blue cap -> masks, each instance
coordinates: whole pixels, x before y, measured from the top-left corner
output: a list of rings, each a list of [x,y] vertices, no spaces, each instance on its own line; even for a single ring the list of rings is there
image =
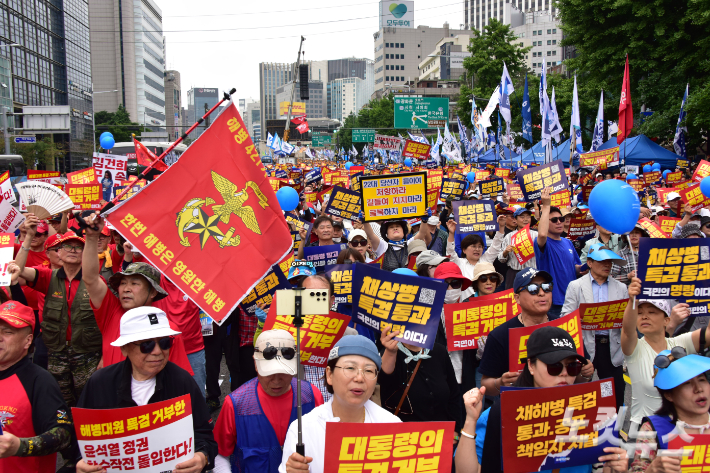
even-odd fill
[[[583,210],[588,209],[589,209],[589,206],[585,204],[581,204],[576,207]]]
[[[539,271],[534,268],[528,268],[520,271],[516,276],[513,284],[514,292],[517,293],[520,288],[524,286],[529,285],[535,277],[542,277],[547,280],[544,282],[553,283],[553,278],[549,273],[545,271]]]
[[[524,207],[520,207],[522,208],[518,208],[513,214],[513,217],[516,218],[526,212],[532,215],[532,211]]]
[[[377,369],[381,370],[381,358],[374,343],[369,339],[360,335],[346,335],[341,338],[330,351],[328,361],[333,360],[348,355],[359,355],[371,360],[377,365]]]
[[[316,270],[314,266],[311,262],[300,260],[295,260],[289,270],[287,278],[289,280],[296,277],[307,277],[316,275]]]
[[[414,271],[408,268],[398,268],[392,271],[393,274],[399,274],[403,275],[419,277],[419,275]]]
[[[588,259],[596,261],[604,261],[611,260],[624,261],[624,258],[618,255],[605,246],[600,243],[596,243],[591,245],[588,252]]]
[[[702,356],[690,354],[671,362],[667,368],[656,368],[658,371],[654,378],[654,386],[664,390],[670,390],[697,376],[710,370],[710,359]],[[663,350],[658,354],[667,356],[672,353],[668,350]]]

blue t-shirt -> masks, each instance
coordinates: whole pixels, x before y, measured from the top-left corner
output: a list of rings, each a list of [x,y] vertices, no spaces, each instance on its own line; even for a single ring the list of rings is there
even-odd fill
[[[581,265],[581,262],[572,242],[564,237],[557,241],[548,237],[543,251],[538,247],[537,238],[534,242],[534,247],[537,265],[537,269],[548,272],[553,277],[553,305],[563,305],[567,288],[570,282],[577,279],[575,265]]]

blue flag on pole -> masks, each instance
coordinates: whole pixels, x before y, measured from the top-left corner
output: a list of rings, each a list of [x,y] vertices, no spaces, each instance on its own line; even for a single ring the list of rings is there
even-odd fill
[[[523,138],[527,140],[531,143],[533,142],[531,108],[528,84],[527,74],[525,78],[524,93],[522,108],[523,127],[522,130]]]
[[[675,136],[673,144],[676,154],[680,156],[684,159],[687,159],[687,153],[684,132],[687,131],[687,127],[685,125],[681,126],[681,123],[685,120],[686,116],[686,112],[684,109],[687,100],[688,94],[689,85],[687,84],[684,96],[681,104],[681,108],[677,125],[676,130]]]

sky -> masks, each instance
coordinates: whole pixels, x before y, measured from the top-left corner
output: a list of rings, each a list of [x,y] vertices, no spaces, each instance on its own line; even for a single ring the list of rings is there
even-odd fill
[[[298,52],[300,34],[306,37],[303,48],[306,60],[323,60],[356,57],[373,59],[373,35],[378,29],[379,0],[340,0],[336,2],[326,2],[322,0],[300,0],[295,2],[284,0],[250,1],[202,0],[155,0],[162,10],[164,35],[166,39],[166,69],[180,71],[183,104],[187,104],[187,90],[193,87],[220,88],[220,93],[233,87],[238,90],[232,98],[259,98],[259,78],[258,65],[262,62],[295,62]],[[414,0],[414,24],[440,28],[446,20],[452,28],[459,28],[463,20],[463,0]]]

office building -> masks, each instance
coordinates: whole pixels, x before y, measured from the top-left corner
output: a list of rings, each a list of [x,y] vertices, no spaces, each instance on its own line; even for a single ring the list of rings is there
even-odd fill
[[[564,58],[565,49],[561,45],[563,35],[558,20],[547,11],[521,11],[509,3],[504,8],[504,21],[511,26],[511,31],[516,37],[515,43],[522,47],[532,47],[526,55],[525,60],[527,67],[539,74],[541,73],[542,61],[544,57],[548,69],[560,65],[560,73],[564,72],[562,62]]]
[[[115,112],[119,105],[123,105],[133,121],[143,124],[156,130],[165,130],[166,120],[164,77],[164,42],[162,30],[162,12],[154,0],[122,0],[118,2],[110,2],[103,0],[89,0],[90,41],[92,46],[91,57],[91,73],[95,91],[118,91],[114,93],[104,93],[95,96],[95,110]]]
[[[463,63],[465,58],[471,56],[468,47],[470,40],[470,35],[458,35],[452,38],[450,37],[444,37],[436,44],[434,49],[427,55],[422,60],[419,65],[419,81],[430,80],[457,80],[463,75],[465,70]]]
[[[381,91],[388,87],[395,87],[417,79],[420,74],[418,67],[423,58],[432,53],[439,42],[444,38],[453,38],[459,35],[467,35],[467,30],[451,30],[446,22],[441,29],[422,25],[415,28],[385,27],[374,33],[374,91]]]
[[[220,101],[219,92],[217,88],[190,88],[187,93],[187,105],[188,121],[190,126],[198,121],[208,111]],[[212,119],[216,116],[216,114],[209,117],[202,124],[195,128],[189,136],[191,140],[197,139],[207,128]]]
[[[61,2],[52,2],[44,0],[25,2],[15,0],[0,3],[0,44],[4,45],[0,50],[0,104],[20,114],[23,105],[36,106],[69,105],[71,132],[54,134],[53,139],[65,152],[63,160],[53,163],[48,163],[47,168],[68,172],[91,165],[93,117],[90,58],[88,7],[85,0],[65,0]],[[23,123],[19,118],[15,123],[20,127]],[[10,47],[10,43],[19,45]]]
[[[181,92],[180,75],[179,71],[173,70],[169,70],[165,72],[164,84],[165,92],[166,128],[171,140],[177,139],[183,132],[182,128],[181,107]]]
[[[279,108],[278,118],[283,118],[287,116],[288,108],[293,93],[293,105],[291,117],[306,114],[308,118],[322,118],[326,116],[325,99],[323,82],[319,80],[309,80],[308,84],[309,94],[309,98],[305,100],[301,98],[300,81],[295,82],[289,82],[277,88],[276,101]],[[293,89],[295,83],[295,92]]]
[[[372,83],[360,78],[348,78],[336,79],[328,83],[328,105],[330,109],[329,118],[338,120],[342,123],[350,114],[357,114],[363,106],[369,102],[374,91]]]
[[[253,142],[257,143],[262,139],[261,134],[261,111],[259,102],[252,99],[247,99],[245,106],[245,110],[242,116],[243,119]]]
[[[554,7],[554,0],[464,0],[464,24],[466,29],[474,29],[482,31],[485,26],[489,24],[491,17],[505,24],[504,17],[505,5],[510,5],[521,11],[546,11],[551,15],[557,15],[558,9]]]
[[[260,92],[261,120],[261,129],[266,130],[266,120],[273,120],[279,118],[279,105],[276,99],[277,89],[282,86],[291,81],[293,72],[291,63],[259,63]]]

